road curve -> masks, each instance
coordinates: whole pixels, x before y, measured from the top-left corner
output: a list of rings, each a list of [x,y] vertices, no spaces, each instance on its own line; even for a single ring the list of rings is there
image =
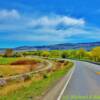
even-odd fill
[[[100,66],[98,65],[93,64],[86,62],[78,61],[74,61],[74,62],[76,66],[76,67],[70,81],[69,82],[69,83],[64,92],[62,96],[61,100],[68,100],[64,97],[73,96],[100,96],[100,75],[97,75],[96,72],[100,72]]]

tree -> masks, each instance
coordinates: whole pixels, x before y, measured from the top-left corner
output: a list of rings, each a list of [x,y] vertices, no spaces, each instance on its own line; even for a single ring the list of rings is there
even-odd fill
[[[92,59],[92,55],[91,51],[87,51],[85,55],[85,59],[90,60],[94,60]]]
[[[63,51],[61,55],[62,58],[68,58],[69,56],[69,52],[67,51]]]
[[[41,56],[45,57],[49,57],[50,55],[49,51],[45,51],[45,50],[41,52]]]
[[[78,58],[77,54],[77,50],[69,50],[69,55],[70,53],[69,57],[72,58]]]
[[[93,56],[94,61],[100,62],[100,46],[93,48],[91,52]]]
[[[52,50],[51,52],[50,50],[50,55],[51,53],[50,57],[55,57],[53,58],[61,57],[61,51],[57,50]]]
[[[79,59],[84,58],[86,53],[86,50],[82,48],[80,48],[77,52],[77,54],[76,54]]]
[[[7,57],[12,57],[14,54],[13,49],[6,49],[5,52],[4,56]]]

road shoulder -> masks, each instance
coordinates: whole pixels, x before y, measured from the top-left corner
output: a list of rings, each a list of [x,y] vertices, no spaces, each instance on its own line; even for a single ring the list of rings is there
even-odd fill
[[[64,91],[65,86],[68,85],[68,84],[73,72],[74,72],[75,66],[73,66],[68,73],[54,84],[52,88],[48,90],[46,94],[42,97],[42,100],[60,100],[61,97]]]

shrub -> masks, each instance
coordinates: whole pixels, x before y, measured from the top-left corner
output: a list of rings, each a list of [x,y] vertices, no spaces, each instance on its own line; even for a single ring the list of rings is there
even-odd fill
[[[48,75],[45,73],[43,76],[44,79],[48,78]]]

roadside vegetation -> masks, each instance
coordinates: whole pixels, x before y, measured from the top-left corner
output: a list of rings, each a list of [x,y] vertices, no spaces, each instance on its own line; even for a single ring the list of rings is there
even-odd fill
[[[73,63],[66,61],[51,60],[52,64],[53,64],[51,68],[42,72],[37,73],[33,75],[30,75],[30,77],[25,79],[26,80],[18,80],[8,84],[2,87],[0,87],[0,100],[23,100],[34,99],[32,100],[36,99],[35,100],[38,98],[41,98],[42,95],[46,93],[49,88],[55,83],[59,81],[58,80],[66,74],[72,66],[73,64]]]
[[[33,55],[45,57],[56,58],[66,58],[73,59],[82,60],[89,61],[93,62],[100,63],[100,46],[93,48],[92,50],[88,51],[82,48],[81,48],[78,50],[73,49],[75,50],[44,50],[32,51],[22,52],[22,55],[26,56],[29,55]]]

